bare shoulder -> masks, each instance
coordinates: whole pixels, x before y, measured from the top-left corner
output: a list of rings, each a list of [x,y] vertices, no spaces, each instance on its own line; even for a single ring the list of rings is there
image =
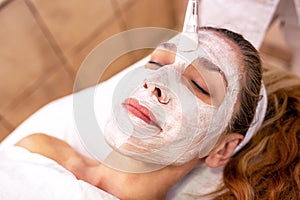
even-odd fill
[[[62,166],[71,172],[79,179],[84,180],[90,183],[93,182],[93,178],[88,172],[89,169],[99,166],[101,164],[96,161],[84,156],[79,153],[72,147],[66,142],[62,140],[46,134],[40,133],[36,133],[28,136],[22,139],[14,145],[25,148],[31,152],[39,154],[49,158],[55,161]]]
[[[67,143],[62,140],[59,139],[49,135],[41,133],[34,133],[23,138],[14,145],[19,146],[25,148],[34,153],[41,153],[41,154],[49,152],[49,153],[56,149],[57,148],[61,149],[62,148],[72,148]]]

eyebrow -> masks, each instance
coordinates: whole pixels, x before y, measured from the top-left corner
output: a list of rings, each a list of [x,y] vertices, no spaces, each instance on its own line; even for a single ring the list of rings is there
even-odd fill
[[[224,80],[226,84],[226,88],[227,87],[228,83],[225,75],[223,71],[216,65],[206,58],[202,58],[204,57],[196,59],[196,64],[198,64],[198,65],[203,67],[205,69],[209,71],[215,71],[220,73]]]
[[[162,42],[164,43],[160,43],[156,48],[164,49],[169,50],[173,52],[176,52],[177,48],[175,44],[174,43]]]

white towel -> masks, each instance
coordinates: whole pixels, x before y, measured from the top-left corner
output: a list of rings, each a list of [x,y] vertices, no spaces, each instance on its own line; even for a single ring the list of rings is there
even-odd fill
[[[67,170],[54,161],[38,154],[32,153],[22,147],[10,146],[12,147],[3,148],[0,152],[0,199],[5,200],[63,200],[61,199],[70,200],[116,200],[117,198],[81,180],[77,180],[75,176]]]

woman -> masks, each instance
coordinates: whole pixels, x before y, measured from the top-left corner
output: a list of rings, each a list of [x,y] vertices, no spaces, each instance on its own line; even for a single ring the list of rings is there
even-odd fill
[[[195,157],[203,158],[210,152],[220,137],[230,137],[238,143],[246,133],[254,115],[259,96],[261,83],[261,71],[259,58],[251,44],[246,41],[241,37],[223,29],[204,28],[199,31],[200,47],[197,52],[181,52],[176,43],[177,39],[173,39],[154,52],[149,63],[146,68],[155,68],[154,72],[141,69],[144,74],[140,73],[143,78],[139,86],[127,82],[126,86],[135,85],[126,93],[126,89],[121,89],[123,96],[117,93],[118,99],[115,108],[116,117],[109,121],[104,133],[109,144],[120,153],[148,163],[152,163],[164,166],[171,164],[180,164],[185,163]],[[132,79],[136,79],[139,71],[135,71]],[[236,42],[243,47],[239,51]],[[238,134],[224,134],[226,133],[240,133]],[[238,104],[242,105],[239,109]]]
[[[206,54],[201,54],[201,59],[190,59],[182,65],[174,63],[177,58],[172,53],[162,57],[159,50],[154,52],[148,67],[159,67],[158,72],[150,72],[150,78],[139,88],[132,93],[134,98],[124,102],[126,110],[130,113],[130,118],[137,124],[142,123],[156,128],[154,130],[161,134],[145,142],[138,137],[141,132],[134,130],[130,137],[120,141],[118,139],[124,132],[115,128],[118,126],[109,126],[116,121],[111,121],[106,130],[108,143],[120,153],[145,162],[160,164],[166,167],[148,173],[136,174],[121,172],[110,168],[98,162],[79,154],[67,144],[60,140],[43,134],[34,134],[19,141],[16,145],[27,149],[32,152],[41,154],[56,161],[74,174],[77,178],[85,181],[121,199],[163,199],[170,188],[200,163],[205,163],[210,167],[218,167],[226,164],[235,150],[246,134],[255,114],[256,105],[259,100],[261,85],[261,66],[259,57],[254,47],[239,35],[223,29],[203,28],[199,31],[201,45]],[[178,102],[174,100],[179,92],[184,91],[184,97],[188,96],[198,107],[193,107],[196,114],[193,123],[182,114],[180,119],[187,123],[191,123],[192,126],[184,126],[177,129],[172,128],[172,121],[166,122],[167,126],[161,123],[160,118],[156,121],[147,110],[137,112],[132,108],[139,94],[149,90],[155,100],[154,107],[158,105],[163,106],[175,103],[173,108],[177,109]],[[175,86],[164,76],[159,76],[159,74],[169,75],[182,84],[179,88]],[[183,141],[188,143],[180,143],[182,148],[174,153],[171,148],[164,149],[165,146],[171,147]],[[172,131],[175,139],[170,142],[166,136],[168,131]],[[168,92],[160,83],[170,84],[173,90]],[[144,154],[152,147],[159,150]],[[202,117],[202,113],[208,114],[198,122],[197,117]],[[184,139],[194,136],[195,140],[188,141]],[[157,143],[157,138],[162,139],[164,143]],[[208,127],[203,125],[210,125],[207,121],[212,122],[212,126]],[[187,115],[193,115],[191,109]],[[181,144],[189,144],[188,148]],[[202,68],[197,68],[197,62]],[[179,75],[184,79],[177,79]],[[199,69],[202,74],[197,74]],[[176,153],[175,157],[169,156]],[[139,105],[143,110],[144,106]],[[150,110],[155,113],[150,106]]]

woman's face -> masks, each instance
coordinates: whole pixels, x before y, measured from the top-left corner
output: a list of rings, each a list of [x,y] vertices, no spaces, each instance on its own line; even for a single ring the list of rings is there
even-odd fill
[[[178,52],[176,43],[171,42],[163,43],[153,52],[148,63],[144,66],[141,73],[134,71],[132,79],[141,78],[143,81],[135,86],[121,98],[114,111],[114,117],[109,121],[105,131],[106,138],[109,144],[118,151],[124,154],[143,161],[158,164],[168,165],[172,163],[181,164],[188,161],[197,156],[205,156],[221,134],[229,121],[236,99],[237,95],[234,91],[238,89],[237,75],[239,71],[239,60],[236,46],[222,36],[210,31],[199,32],[200,46],[192,60],[188,52]],[[226,114],[230,117],[217,116]],[[190,59],[185,59],[186,55]],[[125,83],[129,85],[135,84]]]

